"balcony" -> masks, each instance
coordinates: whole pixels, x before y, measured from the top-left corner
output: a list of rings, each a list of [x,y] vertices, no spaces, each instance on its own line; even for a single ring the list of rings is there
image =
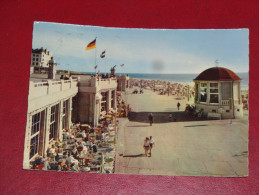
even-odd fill
[[[55,93],[64,91],[69,90],[78,90],[77,83],[78,85],[78,80],[76,79],[72,79],[68,80],[62,80],[54,81],[50,80],[43,82],[34,82],[30,81],[29,96],[29,100],[32,99],[43,96],[49,95]]]
[[[28,113],[29,113],[38,109],[40,109],[60,101],[63,100],[70,98],[74,96],[78,93],[78,80],[76,79],[72,79],[68,80],[56,80],[58,81],[49,80],[42,82],[36,82],[30,81],[29,95],[28,98]]]
[[[110,89],[116,89],[117,87],[117,82],[116,78],[99,78],[93,77],[86,80],[80,81],[79,84],[79,92],[87,92],[96,93],[101,90]]]

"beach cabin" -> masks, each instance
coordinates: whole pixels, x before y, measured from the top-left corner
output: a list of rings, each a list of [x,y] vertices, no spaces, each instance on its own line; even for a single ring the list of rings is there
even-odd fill
[[[226,68],[220,67],[214,67],[206,70],[201,73],[194,79],[195,87],[195,100],[196,112],[202,111],[202,115],[209,118],[221,118],[226,119],[241,118],[243,115],[243,108],[241,96],[241,86],[240,84],[242,79],[239,77],[232,71]]]

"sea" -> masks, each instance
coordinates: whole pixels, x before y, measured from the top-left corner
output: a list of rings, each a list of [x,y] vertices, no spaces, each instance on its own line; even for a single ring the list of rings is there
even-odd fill
[[[129,75],[131,79],[132,78],[141,79],[158,80],[174,82],[193,85],[194,84],[193,79],[195,79],[199,74],[159,74],[140,73],[116,73],[119,75]],[[241,84],[241,89],[244,90],[248,90],[249,86],[249,76],[248,72],[244,72],[240,73],[235,73],[242,79]],[[91,74],[93,74],[92,72]]]

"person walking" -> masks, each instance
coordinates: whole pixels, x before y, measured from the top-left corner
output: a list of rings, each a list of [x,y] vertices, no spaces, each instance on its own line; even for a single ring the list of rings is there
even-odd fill
[[[146,157],[147,156],[148,152],[150,146],[149,139],[147,136],[146,139],[144,141],[144,145],[143,145],[145,152]]]
[[[151,151],[153,147],[155,142],[154,141],[152,138],[152,136],[150,136],[149,143],[149,150],[150,152],[149,153],[151,158]]]
[[[177,104],[178,112],[180,107],[181,106],[179,101]]]
[[[148,119],[149,117],[150,126],[152,126],[153,120],[153,116],[151,112],[149,116]]]

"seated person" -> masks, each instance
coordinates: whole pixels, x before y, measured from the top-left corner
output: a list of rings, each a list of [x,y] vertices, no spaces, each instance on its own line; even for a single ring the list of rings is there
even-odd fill
[[[81,141],[79,146],[83,148],[86,144],[84,141]]]
[[[67,159],[66,157],[66,162],[69,166],[70,165],[73,163],[75,163],[75,165],[78,165],[78,160],[74,159],[74,158],[69,152]]]
[[[59,160],[56,158],[58,158],[57,153],[58,153],[57,148],[56,150],[54,143],[52,146],[48,151],[48,156],[52,158],[55,158],[55,160]]]
[[[48,158],[44,160],[44,168],[41,170],[50,170],[51,168],[49,164]]]
[[[85,139],[87,135],[86,134],[84,130],[81,134],[82,138]]]
[[[78,172],[78,165],[77,167],[75,163],[72,163],[70,167],[70,170],[73,172]]]
[[[105,136],[104,132],[103,130],[100,136],[101,140],[104,140]]]
[[[78,150],[77,149],[75,145],[71,152],[75,159],[76,158],[77,158],[79,154]]]
[[[56,150],[54,143],[51,148],[49,148],[48,154],[55,156],[57,155],[57,148]]]

